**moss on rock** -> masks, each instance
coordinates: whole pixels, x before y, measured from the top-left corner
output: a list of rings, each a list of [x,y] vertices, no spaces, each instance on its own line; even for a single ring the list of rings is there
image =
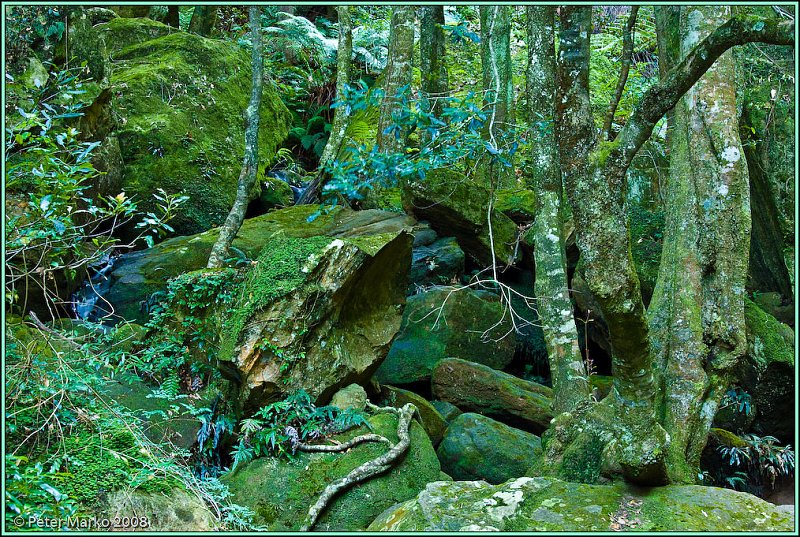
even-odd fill
[[[291,461],[268,458],[257,459],[222,479],[230,489],[234,502],[251,508],[255,512],[254,523],[263,525],[270,531],[290,531],[299,529],[310,507],[329,483],[344,476],[358,466],[386,452],[387,446],[381,443],[364,443],[342,453],[300,453]],[[363,531],[375,517],[396,503],[411,499],[430,482],[439,479],[440,469],[438,460],[427,436],[419,424],[413,421],[410,430],[411,443],[408,452],[401,462],[384,474],[348,489],[331,502],[314,527],[315,531]],[[397,417],[391,414],[380,414],[369,418],[372,430],[397,443]],[[368,431],[363,427],[335,436],[335,440],[341,442]]]
[[[182,191],[190,197],[172,223],[178,235],[206,230],[222,222],[233,204],[242,160],[244,133],[242,114],[248,103],[250,87],[249,56],[245,50],[228,41],[209,39],[183,32],[149,19],[118,18],[97,27],[115,64],[109,78],[113,93],[110,105],[117,117],[115,129],[125,166],[123,186],[128,195],[138,197],[140,209],[153,211],[156,207],[152,195],[159,187],[173,193]],[[259,156],[264,161],[270,160],[289,130],[290,115],[272,85],[265,84],[262,96],[259,136]]]
[[[496,486],[478,481],[435,482],[429,485],[416,498],[384,512],[368,527],[369,531],[538,531],[594,531],[627,530],[642,531],[792,531],[793,516],[754,496],[725,489],[696,486],[669,486],[647,489],[632,489],[621,485],[590,485],[566,482],[555,479],[522,477]]]

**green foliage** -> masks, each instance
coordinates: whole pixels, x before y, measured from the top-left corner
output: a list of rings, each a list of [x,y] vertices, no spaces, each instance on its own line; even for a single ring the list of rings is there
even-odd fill
[[[17,6],[9,7],[5,14],[6,26],[5,40],[6,50],[6,61],[9,65],[13,65],[25,59],[30,53],[31,49],[40,50],[46,57],[51,57],[56,46],[61,39],[65,31],[68,8],[61,6]]]
[[[721,400],[719,409],[718,411],[728,407],[734,407],[736,411],[748,415],[750,415],[752,411],[751,402],[751,395],[739,387],[733,387],[726,391]]]
[[[284,400],[265,406],[255,413],[254,417],[243,420],[240,425],[240,438],[232,453],[234,462],[232,470],[254,458],[264,456],[291,457],[295,454],[298,444],[339,433],[359,425],[366,424],[363,413],[352,409],[342,410],[334,406],[316,407],[307,393],[303,390],[296,390]]]
[[[20,528],[13,522],[15,517],[22,516],[26,521],[32,517],[38,519],[65,519],[75,515],[77,511],[77,506],[74,500],[54,486],[61,474],[54,465],[47,470],[42,462],[31,463],[27,457],[6,453],[5,458],[5,523],[8,530]]]
[[[92,153],[101,142],[81,142],[78,131],[69,123],[84,114],[82,110],[90,103],[83,100],[87,92],[79,77],[79,69],[53,70],[46,83],[17,94],[16,113],[6,124],[6,187],[10,197],[18,200],[20,209],[8,212],[5,223],[6,257],[9,277],[6,281],[6,301],[15,305],[35,279],[50,306],[60,301],[54,278],[62,274],[74,281],[78,271],[108,255],[119,242],[115,235],[119,228],[136,218],[136,205],[123,193],[106,197],[92,193],[92,183],[99,174],[91,163]],[[154,235],[160,237],[173,229],[165,222],[174,217],[181,203],[187,200],[185,196],[168,195],[161,190],[155,194],[159,214],[150,211],[137,225],[148,244],[152,244]]]
[[[723,445],[718,446],[717,450],[721,456],[726,466],[710,477],[719,485],[743,491],[760,496],[773,489],[778,480],[791,477],[794,473],[795,463],[794,451],[791,446],[778,446],[776,438],[769,436],[760,437],[753,434],[749,434],[742,437],[746,445],[742,446],[733,445],[729,446]]]

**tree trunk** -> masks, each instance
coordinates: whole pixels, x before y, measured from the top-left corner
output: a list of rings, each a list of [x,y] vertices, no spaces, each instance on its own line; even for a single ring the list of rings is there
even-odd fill
[[[383,133],[393,122],[392,115],[397,109],[398,103],[397,96],[398,90],[405,86],[410,86],[412,79],[412,63],[413,55],[415,11],[413,6],[393,6],[388,51],[388,62],[384,72],[384,98],[380,107],[377,135],[377,146],[383,153],[392,153],[401,152],[405,149],[406,141],[403,136],[398,137],[393,133],[387,134]]]
[[[328,176],[325,167],[335,159],[342,145],[350,118],[341,108],[335,108],[330,135],[319,161],[318,169],[314,178],[308,185],[296,204],[303,204],[312,203],[318,200],[325,182]],[[345,86],[350,83],[352,67],[352,24],[351,20],[352,6],[337,6],[339,29],[339,35],[337,53],[337,72],[336,93],[338,100],[343,98]]]
[[[398,111],[401,103],[397,93],[404,87],[409,89],[412,81],[412,69],[414,42],[415,10],[414,6],[393,6],[388,51],[388,63],[383,72],[384,82],[383,86],[384,96],[380,105],[376,141],[376,146],[382,154],[399,154],[405,151],[407,144],[405,132],[397,135],[395,131],[385,132],[394,122],[393,115]],[[374,183],[371,188],[365,192],[364,208],[375,208],[383,206],[381,199],[386,186]]]
[[[216,268],[221,267],[233,239],[241,227],[256,181],[258,161],[258,136],[263,79],[263,57],[261,32],[260,7],[256,6],[250,6],[249,13],[252,41],[252,54],[251,58],[252,78],[252,91],[246,113],[244,162],[238,181],[236,197],[232,208],[224,223],[219,229],[219,236],[213,247],[208,260],[208,268]]]
[[[179,6],[175,5],[168,5],[167,8],[167,16],[164,23],[179,30]]]
[[[671,481],[676,482],[694,482],[699,468],[699,458],[720,399],[728,384],[730,376],[746,349],[744,303],[750,233],[750,213],[748,173],[738,133],[733,56],[729,52],[722,55],[694,86],[682,98],[675,110],[670,178],[667,193],[664,252],[650,312],[653,342],[662,372],[661,420],[671,439],[668,456]],[[730,8],[725,6],[682,7],[680,21],[680,56],[688,54],[698,41],[730,18]]]
[[[530,122],[532,126],[531,145],[532,177],[528,178],[528,187],[537,192],[536,218],[532,229],[535,261],[535,290],[538,301],[538,310],[547,348],[554,391],[553,409],[555,414],[572,410],[579,402],[588,400],[590,391],[587,372],[582,360],[567,282],[565,243],[563,235],[562,197],[563,191],[559,158],[553,128],[556,76],[554,37],[554,8],[550,6],[527,6],[528,59],[526,88]]]
[[[634,41],[634,30],[639,6],[632,6],[630,14],[626,25],[623,31],[623,46],[621,58],[621,66],[620,73],[614,95],[610,101],[609,108],[604,121],[603,132],[608,140],[613,140],[614,136],[613,131],[613,122],[617,108],[621,100],[627,80],[632,60]]]
[[[488,117],[483,133],[484,139],[496,149],[502,149],[503,143],[502,134],[513,125],[513,93],[510,45],[511,15],[511,6],[480,6],[481,55],[484,102]],[[485,183],[495,188],[508,188],[514,184],[514,176],[513,167],[490,162],[487,156],[486,162],[481,167]]]
[[[217,12],[218,6],[198,5],[194,9],[190,22],[188,31],[205,37],[209,36],[215,25],[217,20]]]
[[[442,27],[444,23],[444,6],[424,6],[419,8],[421,12],[420,31],[420,62],[421,84],[420,107],[437,117],[441,116],[441,98],[445,96],[448,90],[448,77],[445,58],[445,35]],[[419,134],[423,145],[431,140],[430,132],[424,131]]]

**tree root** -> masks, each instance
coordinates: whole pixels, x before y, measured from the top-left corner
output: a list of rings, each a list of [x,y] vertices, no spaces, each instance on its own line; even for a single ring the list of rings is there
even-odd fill
[[[338,452],[347,450],[361,443],[370,442],[382,442],[391,446],[392,442],[383,436],[375,434],[366,434],[364,435],[358,436],[344,443],[332,445],[299,443],[296,448],[298,451],[311,452]]]
[[[344,477],[329,484],[321,494],[315,504],[310,507],[305,522],[299,531],[309,531],[313,526],[322,512],[333,498],[341,491],[353,485],[367,480],[388,470],[407,450],[410,444],[409,430],[411,419],[417,411],[416,407],[411,403],[406,404],[400,409],[377,407],[368,403],[370,408],[385,411],[389,410],[399,415],[397,433],[399,441],[391,447],[389,451],[380,456],[357,467]],[[335,446],[306,446],[313,447],[315,451],[341,451],[356,444],[368,441],[384,441],[392,445],[386,438],[379,435],[369,434],[357,437],[343,444]],[[320,448],[336,448],[334,449],[318,449]]]

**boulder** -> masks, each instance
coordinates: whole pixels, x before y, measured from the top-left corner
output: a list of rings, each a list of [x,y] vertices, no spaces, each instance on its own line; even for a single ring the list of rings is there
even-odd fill
[[[548,427],[553,416],[551,408],[552,389],[493,369],[484,365],[453,358],[449,358],[439,362],[432,373],[432,389],[434,397],[454,404],[463,411],[477,412],[518,428],[539,434]]]
[[[446,401],[434,400],[430,403],[440,414],[445,420],[448,423],[452,422],[456,417],[462,413],[455,405]]]
[[[446,237],[451,236],[455,237],[463,251],[483,267],[492,264],[492,242],[497,263],[501,265],[512,264],[516,257],[517,225],[501,211],[495,210],[492,219],[493,241],[490,240],[487,213],[490,196],[488,188],[470,180],[463,174],[451,169],[430,170],[422,180],[411,180],[403,185],[402,198],[404,209],[418,219],[429,221],[431,227],[441,236]]]
[[[437,362],[447,357],[455,357],[480,363],[499,369],[509,364],[514,357],[515,343],[513,336],[503,337],[512,330],[511,324],[500,303],[497,295],[465,289],[455,291],[451,288],[437,288],[408,298],[400,331],[392,344],[386,359],[376,373],[376,378],[380,383],[395,384],[405,384],[428,380]],[[484,340],[482,336],[485,330],[489,330],[488,338]]]
[[[532,190],[520,188],[512,188],[510,189],[501,189],[497,191],[495,209],[501,212],[518,224],[524,224],[532,222],[535,218],[536,202],[536,193]]]
[[[463,275],[465,255],[454,238],[450,237],[437,240],[426,246],[415,246],[412,251],[412,261],[408,294],[412,294],[419,288],[429,287],[435,285],[445,285],[449,283],[458,282]]]
[[[146,526],[129,526],[128,531],[172,532],[188,531],[195,532],[208,532],[220,529],[220,523],[208,507],[195,495],[181,489],[174,489],[167,494],[150,493],[134,490],[114,491],[108,495],[102,507],[97,509],[97,516],[111,521],[125,517],[134,518],[139,522],[146,518]]]
[[[345,452],[331,453],[298,453],[293,460],[284,460],[271,457],[256,459],[221,479],[230,488],[232,502],[254,510],[254,524],[265,526],[268,531],[297,531],[302,524],[309,509],[329,483],[346,475],[356,467],[385,453],[388,447],[381,443],[363,443]],[[406,456],[395,466],[385,473],[347,489],[331,502],[314,527],[314,531],[363,531],[375,517],[391,506],[415,497],[430,482],[440,479],[440,467],[432,446],[421,426],[413,420],[410,429],[411,444]],[[374,431],[397,443],[397,417],[391,414],[378,414],[367,419]],[[360,427],[333,437],[336,441],[343,442],[355,436],[369,432],[366,428]]]
[[[537,451],[541,453],[541,441],[537,436],[511,427],[480,414],[464,413],[455,418],[450,424],[440,445],[437,452],[443,471],[457,480],[483,480],[493,484],[498,484],[513,478],[524,476],[531,465],[531,459]]]
[[[381,388],[381,396],[385,404],[397,408],[401,408],[408,403],[412,403],[416,406],[421,424],[430,438],[434,448],[440,443],[447,427],[446,421],[436,408],[428,401],[423,397],[413,392],[392,386],[386,385]]]
[[[312,396],[317,404],[326,404],[337,390],[352,383],[365,384],[383,360],[401,323],[411,250],[411,237],[400,224],[406,217],[386,218],[382,211],[358,212],[348,211],[326,216],[330,222],[342,223],[332,234],[320,234],[299,228],[275,226],[271,235],[264,237],[266,245],[239,287],[231,304],[225,305],[220,326],[218,361],[223,374],[240,385],[240,401],[245,412],[252,411],[297,389],[303,389]],[[284,218],[288,210],[293,216],[310,215],[316,209],[301,206],[269,214]],[[315,220],[318,229],[326,225]]]
[[[351,384],[335,392],[329,404],[342,410],[353,409],[361,411],[366,407],[367,398],[367,394],[363,387],[357,384]]]
[[[730,531],[741,532],[792,531],[793,517],[775,506],[749,494],[723,489],[693,485],[683,486],[675,485],[649,489],[630,489],[622,485],[591,485],[567,482],[551,478],[522,477],[499,485],[491,485],[482,481],[442,481],[429,484],[415,499],[402,503],[383,513],[368,527],[368,531],[431,531],[454,532],[458,531],[557,532],[603,532],[624,530],[653,531]]]
[[[113,60],[108,78],[110,98],[102,106],[111,112],[104,115],[109,118],[103,127],[117,138],[124,166],[122,187],[128,196],[137,198],[139,210],[158,212],[157,202],[152,196],[161,187],[169,193],[185,193],[190,199],[180,208],[171,224],[177,234],[189,234],[207,230],[223,222],[234,201],[244,145],[244,129],[242,114],[247,107],[251,86],[249,53],[234,42],[207,38],[179,31],[169,26],[145,18],[117,18],[93,27],[101,44],[93,48]],[[264,83],[262,96],[258,151],[263,162],[271,159],[289,131],[290,114],[270,81]],[[136,231],[131,225],[124,233],[129,239],[136,235]],[[81,54],[88,58],[94,58],[88,49]],[[100,139],[88,131],[83,135]]]
[[[150,295],[165,289],[168,280],[178,275],[205,267],[212,247],[218,235],[217,229],[191,236],[177,237],[162,242],[149,249],[124,254],[117,259],[110,274],[111,282],[105,298],[117,316],[143,324],[147,319]],[[281,232],[288,237],[308,237],[323,235],[334,237],[393,233],[413,226],[413,220],[405,216],[379,211],[366,211],[356,212],[340,209],[336,209],[309,222],[308,218],[318,212],[319,206],[305,205],[272,212],[268,214],[245,220],[233,242],[230,254],[231,258],[238,258],[242,261],[256,258],[275,232]]]

